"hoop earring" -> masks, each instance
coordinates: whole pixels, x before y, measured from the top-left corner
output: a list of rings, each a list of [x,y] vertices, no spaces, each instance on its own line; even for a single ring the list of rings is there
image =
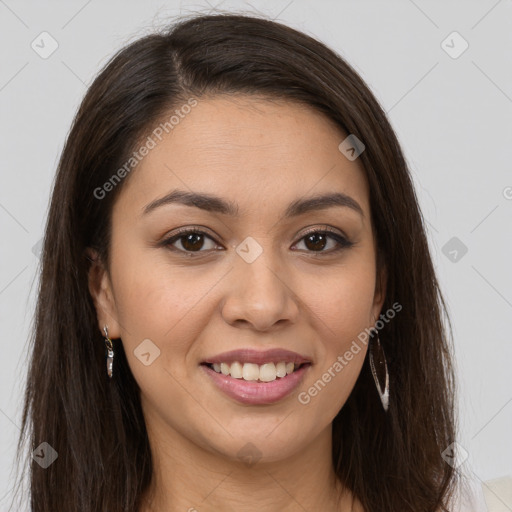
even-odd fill
[[[107,357],[106,364],[108,376],[111,380],[113,372],[113,364],[114,354],[113,345],[111,340],[108,336],[108,329],[106,324],[103,329],[105,334],[105,342],[107,353]]]
[[[385,412],[387,412],[389,405],[389,374],[383,347],[379,338],[378,331],[374,328],[372,328],[369,350],[369,360],[371,369],[377,390],[379,394]],[[381,385],[382,381],[384,381],[384,385]]]

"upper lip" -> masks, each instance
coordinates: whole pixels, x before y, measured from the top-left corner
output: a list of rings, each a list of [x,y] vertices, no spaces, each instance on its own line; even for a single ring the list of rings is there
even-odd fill
[[[295,352],[280,348],[264,350],[256,350],[248,348],[244,348],[218,354],[204,360],[201,364],[222,363],[232,363],[236,361],[242,364],[247,363],[252,363],[260,365],[267,363],[292,362],[296,364],[311,363],[311,359]]]

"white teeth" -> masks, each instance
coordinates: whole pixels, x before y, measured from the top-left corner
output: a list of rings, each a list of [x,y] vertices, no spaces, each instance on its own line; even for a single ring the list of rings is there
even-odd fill
[[[259,380],[266,382],[274,381],[276,379],[277,375],[276,371],[276,367],[274,363],[268,363],[263,365],[262,365],[259,370]]]
[[[249,381],[253,381],[258,380],[259,376],[259,366],[256,364],[248,363],[243,364],[242,377],[245,380]]]
[[[291,373],[299,366],[291,362],[267,363],[260,365],[253,363],[244,363],[243,365],[239,362],[233,362],[231,365],[227,363],[212,363],[213,370],[224,375],[229,375],[233,378],[242,379],[248,381],[255,381],[259,380],[263,382],[270,382],[276,380],[276,378],[282,378]]]
[[[243,377],[243,366],[238,362],[234,362],[233,364],[232,362],[230,369],[230,373],[231,377],[235,378],[240,379]]]
[[[287,375],[286,367],[286,363],[282,362],[280,362],[276,364],[276,376],[281,378]]]

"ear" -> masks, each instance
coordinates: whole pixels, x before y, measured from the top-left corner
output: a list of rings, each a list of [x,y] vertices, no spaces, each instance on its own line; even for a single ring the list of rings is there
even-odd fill
[[[374,300],[372,310],[374,320],[378,319],[381,313],[382,307],[386,296],[387,282],[387,269],[383,263],[380,270],[377,274],[375,287]]]
[[[87,258],[92,262],[88,274],[88,287],[94,303],[96,311],[99,330],[104,335],[103,327],[107,325],[109,338],[114,339],[121,337],[120,328],[112,287],[109,275],[97,252],[91,248],[86,249]]]

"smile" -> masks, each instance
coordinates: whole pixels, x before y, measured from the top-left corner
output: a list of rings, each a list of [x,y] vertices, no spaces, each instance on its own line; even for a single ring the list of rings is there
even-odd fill
[[[282,378],[298,369],[301,365],[290,362],[280,362],[275,364],[272,362],[260,365],[253,363],[241,363],[237,361],[230,364],[224,362],[211,364],[211,368],[217,372],[238,379],[242,379],[246,381],[253,381],[270,382],[276,380],[276,378]]]
[[[231,364],[223,363],[201,364],[200,366],[217,389],[231,398],[241,403],[251,405],[263,405],[278,402],[292,393],[301,383],[312,363],[297,364],[281,362],[276,364],[272,363],[266,363],[261,366],[253,363],[246,363],[242,365],[237,362]]]

